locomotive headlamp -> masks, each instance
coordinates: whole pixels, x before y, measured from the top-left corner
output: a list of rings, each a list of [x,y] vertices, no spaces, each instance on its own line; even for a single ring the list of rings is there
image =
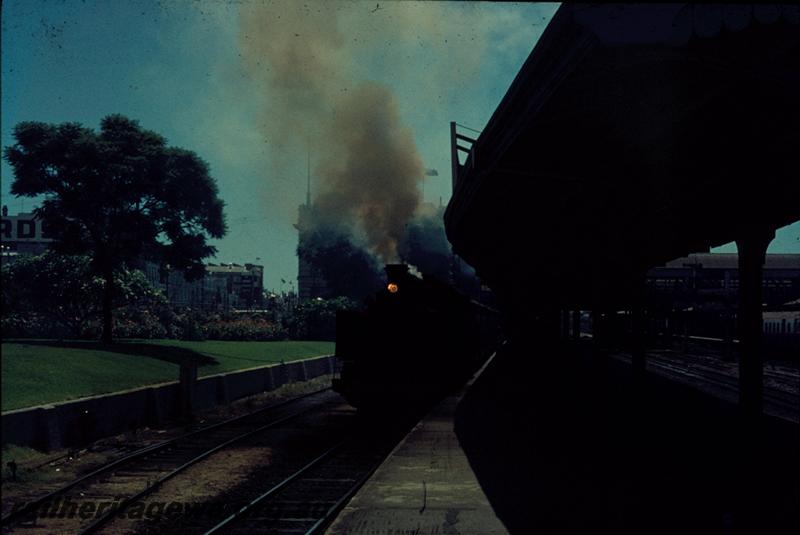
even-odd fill
[[[389,283],[387,286],[387,290],[391,293],[396,293],[399,289],[398,285],[395,283]]]

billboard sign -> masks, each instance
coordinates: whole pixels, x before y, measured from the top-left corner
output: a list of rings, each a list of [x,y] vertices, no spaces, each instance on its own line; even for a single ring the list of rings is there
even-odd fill
[[[35,242],[52,241],[44,234],[42,222],[32,214],[21,213],[14,216],[2,216],[2,227],[0,227],[0,235],[3,242]]]

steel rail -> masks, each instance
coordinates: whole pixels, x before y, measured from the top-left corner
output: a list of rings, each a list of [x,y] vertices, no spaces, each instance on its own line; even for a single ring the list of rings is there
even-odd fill
[[[57,496],[62,495],[73,488],[83,483],[124,464],[168,448],[182,441],[193,438],[217,429],[240,422],[248,418],[255,417],[262,414],[328,391],[331,387],[327,387],[269,405],[258,410],[210,425],[171,439],[144,447],[124,455],[105,464],[89,473],[74,480],[26,504],[18,509],[13,510],[0,520],[0,525],[6,527],[35,510],[42,504]]]
[[[76,535],[87,535],[94,532],[126,508],[159,488],[166,482],[178,475],[190,467],[233,444],[286,422],[297,418],[319,407],[312,406],[301,410],[297,412],[253,429],[226,441],[203,453],[193,458],[166,474],[138,493],[121,500],[117,508],[109,510],[79,531]]]
[[[305,532],[305,535],[318,535],[322,530],[328,526],[335,517],[352,497],[375,472],[381,463],[376,463],[374,467],[358,480],[337,502],[326,511],[325,515],[321,518]]]
[[[270,497],[278,492],[297,479],[306,472],[327,458],[347,442],[347,440],[338,443],[328,449],[320,455],[292,474],[238,510],[205,532],[204,535],[211,535],[218,532],[237,520],[241,518]]]
[[[675,376],[696,379],[713,386],[721,387],[730,391],[738,394],[739,390],[738,382],[736,377],[705,367],[699,372],[695,372],[689,369],[680,368],[669,362],[669,360],[650,356],[647,360],[648,363]],[[764,400],[788,410],[797,410],[799,397],[787,392],[771,387],[765,387],[763,393]]]

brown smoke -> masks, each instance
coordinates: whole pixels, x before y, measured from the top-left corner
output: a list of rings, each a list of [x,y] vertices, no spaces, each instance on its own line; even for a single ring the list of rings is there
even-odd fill
[[[310,150],[314,161],[315,205],[324,223],[347,231],[364,242],[369,250],[388,262],[397,260],[397,247],[405,226],[413,216],[421,199],[418,186],[425,172],[411,132],[402,122],[393,92],[386,85],[358,78],[358,67],[344,47],[347,38],[340,29],[341,9],[350,5],[333,2],[292,2],[248,3],[241,11],[241,40],[248,71],[265,82],[265,109],[263,127],[273,160],[273,173],[281,173]]]

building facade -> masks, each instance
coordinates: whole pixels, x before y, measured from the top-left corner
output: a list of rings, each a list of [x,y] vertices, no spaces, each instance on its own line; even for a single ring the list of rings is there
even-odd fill
[[[735,335],[737,319],[739,312],[739,267],[737,254],[704,253],[691,255],[673,260],[648,272],[647,283],[649,302],[653,309],[653,317],[661,317],[659,330],[675,330],[702,336],[727,339]],[[763,269],[761,298],[763,332],[771,346],[780,348],[780,343],[795,344],[800,336],[800,254],[766,254]]]
[[[2,221],[0,229],[0,241],[2,245],[2,263],[13,262],[17,255],[24,254],[36,255],[45,252],[52,240],[45,233],[42,222],[31,213],[21,213],[9,216],[7,206],[2,206]]]
[[[673,260],[648,272],[647,280],[648,288],[652,295],[665,295],[672,299],[685,300],[689,305],[693,302],[721,302],[734,305],[738,299],[739,277],[738,254],[705,253],[691,255]],[[762,287],[763,301],[768,309],[776,309],[800,297],[800,254],[766,254],[765,258]]]
[[[249,310],[262,308],[264,303],[263,266],[252,264],[207,264],[204,277],[190,282],[179,271],[162,272],[156,264],[147,262],[142,270],[153,286],[161,290],[173,306],[207,310],[227,311],[232,310]]]
[[[328,287],[327,282],[321,271],[315,266],[302,254],[298,254],[298,296],[301,301],[328,296]],[[298,219],[295,227],[298,231],[298,251],[302,251],[306,249],[306,243],[309,238],[313,228],[313,223],[315,215],[313,206],[308,199],[306,204],[298,206]]]
[[[247,263],[243,265],[235,264],[207,264],[205,279],[210,279],[210,287],[219,288],[224,284],[230,299],[230,307],[238,309],[253,309],[263,307],[263,296],[264,292],[263,279],[263,266]]]
[[[157,264],[145,261],[138,268],[142,270],[151,284],[162,291],[172,306],[196,308],[206,310],[254,309],[263,306],[263,266],[252,264],[207,264],[205,277],[195,281],[187,281],[180,272],[171,271],[163,274]],[[45,252],[52,241],[46,234],[41,221],[31,213],[8,214],[7,206],[2,208],[2,225],[0,232],[2,247],[2,264],[12,262],[20,255],[37,255]]]

